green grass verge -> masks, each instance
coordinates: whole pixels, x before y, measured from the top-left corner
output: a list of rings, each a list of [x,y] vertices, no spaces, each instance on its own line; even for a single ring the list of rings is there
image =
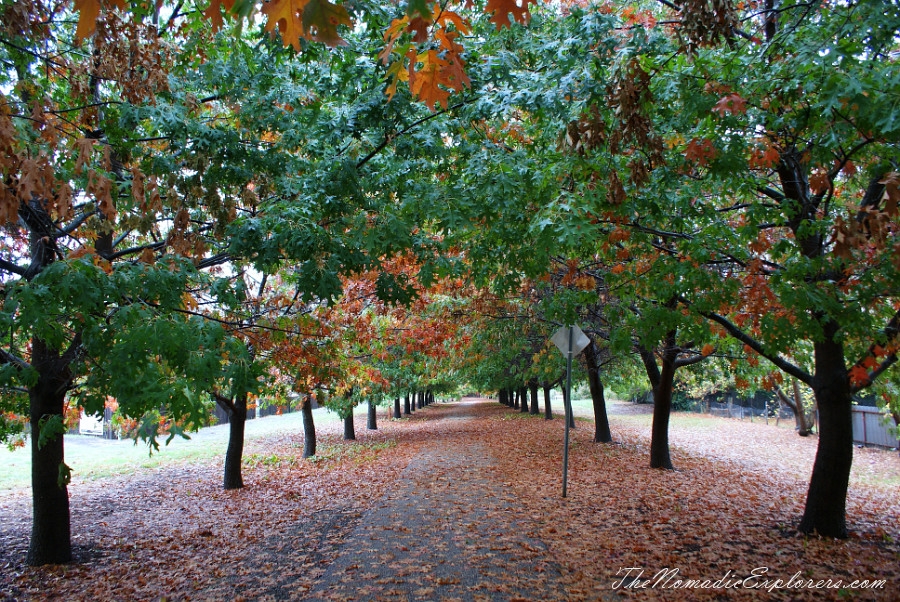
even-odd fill
[[[73,481],[96,479],[115,475],[128,474],[140,469],[152,469],[168,464],[186,463],[224,457],[228,436],[228,425],[224,424],[202,429],[198,432],[190,434],[190,440],[176,438],[167,446],[164,438],[160,440],[160,450],[152,453],[145,443],[128,440],[107,440],[83,435],[65,435],[65,462],[73,469]],[[29,441],[25,448],[10,451],[5,447],[0,447],[0,490],[23,489],[30,487],[31,458]],[[246,424],[245,440],[249,441],[274,434],[295,432],[302,433],[302,416],[300,412],[249,420]],[[317,426],[341,422],[337,415],[324,409],[314,410],[314,419]],[[365,416],[368,410],[364,405],[356,409],[355,416]],[[379,419],[383,419],[385,409],[379,408]]]

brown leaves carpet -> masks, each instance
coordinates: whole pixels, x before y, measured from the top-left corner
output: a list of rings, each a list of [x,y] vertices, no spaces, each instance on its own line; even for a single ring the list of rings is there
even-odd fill
[[[2,494],[0,502],[0,600],[646,600],[900,600],[900,507],[897,492],[900,458],[887,451],[857,450],[848,508],[851,539],[838,541],[796,535],[816,441],[801,439],[789,430],[711,418],[689,417],[683,427],[676,416],[672,431],[674,472],[650,470],[646,416],[611,416],[615,445],[593,444],[591,424],[580,422],[573,434],[567,499],[560,498],[563,421],[524,416],[495,403],[467,400],[461,403],[433,405],[405,420],[380,422],[378,432],[358,430],[358,444],[340,443],[336,425],[319,434],[321,449],[346,450],[315,463],[299,459],[303,434],[280,435],[251,444],[246,456],[267,459],[247,463],[243,491],[221,491],[221,466],[215,462],[176,466],[82,483],[70,489],[76,564],[31,569],[22,565],[29,532],[30,511],[27,492]],[[799,582],[837,580],[884,579],[881,589],[798,587]],[[696,579],[693,589],[675,588],[679,579]],[[792,580],[791,587],[776,587],[775,579]]]

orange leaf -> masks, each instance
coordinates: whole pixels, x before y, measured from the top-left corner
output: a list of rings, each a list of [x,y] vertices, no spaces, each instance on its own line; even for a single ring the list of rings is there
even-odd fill
[[[712,111],[723,117],[727,112],[733,115],[746,113],[746,101],[736,93],[732,93],[721,98],[713,108]]]
[[[413,34],[413,41],[417,43],[422,43],[428,40],[428,27],[432,24],[420,16],[417,16],[409,22],[408,31]]]
[[[93,253],[93,248],[86,245],[82,245],[68,254],[67,259],[72,260],[78,259],[87,255]]]
[[[116,214],[116,209],[112,197],[112,192],[113,182],[108,178],[92,170],[89,173],[88,192],[92,193],[98,202],[100,211],[107,219],[111,220],[115,218]]]
[[[219,30],[225,24],[222,16],[222,9],[223,7],[226,14],[233,8],[234,2],[236,0],[210,0],[210,3],[208,7],[204,12],[204,16],[210,20],[214,32]]]
[[[101,4],[106,6],[110,5],[123,10],[126,8],[124,0],[110,0],[106,2],[101,2],[101,0],[74,0],[74,9],[79,12],[79,17],[75,37],[78,42],[83,40],[92,36],[96,30],[96,23],[101,11]]]
[[[75,35],[76,41],[80,41],[92,36],[96,29],[96,22],[100,12],[100,4],[98,0],[74,0],[74,9],[79,12],[79,17]]]
[[[884,211],[889,215],[893,215],[897,213],[898,209],[898,203],[900,203],[900,173],[896,172],[889,172],[879,183],[885,185],[885,191],[883,197],[885,204]]]
[[[512,14],[515,21],[524,25],[530,21],[530,17],[529,4],[537,0],[488,0],[485,10],[485,12],[493,14],[490,19],[495,25],[498,30],[505,26],[511,28],[511,23],[508,16]]]
[[[715,351],[715,347],[711,344],[707,344],[702,347],[701,353],[704,357],[710,355]]]
[[[430,109],[434,110],[436,104],[442,105],[446,108],[448,106],[449,92],[439,86],[447,83],[443,70],[451,65],[439,56],[437,50],[429,50],[417,56],[417,62],[423,65],[421,69],[413,72],[410,81],[410,88],[413,95],[422,100]]]
[[[848,160],[844,165],[840,171],[845,175],[851,177],[857,173],[857,169],[854,162]]]
[[[470,34],[469,22],[456,12],[451,10],[442,9],[440,5],[436,3],[434,8],[433,19],[435,22],[445,27],[451,23],[460,34],[465,35]]]
[[[272,33],[277,25],[285,45],[291,44],[298,53],[300,49],[300,37],[308,39],[302,20],[302,16],[309,0],[271,0],[263,4],[262,11],[268,18],[264,29]]]
[[[389,27],[384,34],[385,48],[377,55],[383,64],[388,65],[394,46],[409,24],[409,17],[405,16],[401,19],[394,19]]]
[[[764,169],[775,167],[780,162],[780,154],[777,149],[767,144],[763,148],[757,147],[751,149],[751,153],[748,164],[751,169],[755,169],[759,168]]]
[[[831,183],[827,173],[823,168],[815,168],[810,175],[809,182],[810,190],[816,195],[821,194],[828,190]]]
[[[390,101],[396,93],[399,81],[409,81],[409,73],[403,66],[402,62],[396,60],[388,69],[386,75],[390,82],[386,90],[386,94]]]
[[[869,382],[869,375],[867,369],[860,365],[856,365],[852,367],[849,373],[850,379],[852,384],[857,385],[863,385]]]
[[[78,156],[74,170],[75,174],[79,175],[83,172],[84,166],[89,163],[95,141],[96,140],[85,138],[81,138],[75,141],[75,146],[78,152]]]
[[[716,156],[717,151],[711,140],[694,138],[689,142],[685,151],[685,158],[695,163],[700,166],[705,166]]]

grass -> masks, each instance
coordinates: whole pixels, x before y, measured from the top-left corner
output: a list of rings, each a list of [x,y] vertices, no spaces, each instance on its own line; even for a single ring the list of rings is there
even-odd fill
[[[308,459],[311,463],[318,464],[350,460],[359,465],[374,460],[380,451],[397,446],[396,440],[390,439],[383,441],[357,442],[347,442],[321,446],[317,446],[318,454]]]
[[[317,454],[306,460],[315,465],[324,465],[348,460],[360,465],[375,459],[378,453],[383,450],[396,447],[396,440],[390,439],[383,441],[355,442],[341,442],[330,444],[317,444]],[[244,455],[243,464],[249,467],[265,466],[271,468],[276,468],[284,466],[296,466],[299,462],[303,461],[302,454],[269,454],[252,453]],[[291,447],[299,447],[303,444],[298,444]]]
[[[229,431],[227,423],[202,429],[198,432],[191,434],[189,441],[177,437],[167,446],[164,438],[160,440],[160,449],[151,454],[148,446],[140,441],[136,444],[131,440],[108,440],[82,435],[65,435],[65,462],[73,469],[73,481],[88,480],[131,473],[138,469],[152,469],[167,464],[189,463],[224,457]],[[0,491],[29,488],[30,484],[31,459],[29,441],[25,448],[10,451],[5,447],[0,447]],[[249,441],[279,433],[302,433],[302,416],[300,412],[249,420],[246,424],[245,440]],[[341,422],[336,414],[321,408],[314,411],[314,419],[317,426]],[[366,405],[356,408],[355,416],[365,416],[367,411]]]

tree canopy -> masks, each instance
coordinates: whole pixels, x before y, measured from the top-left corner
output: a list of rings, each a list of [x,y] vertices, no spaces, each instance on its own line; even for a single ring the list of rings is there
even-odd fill
[[[844,506],[852,454],[852,396],[871,386],[898,417],[896,366],[900,317],[900,155],[899,5],[895,2],[608,2],[332,3],[327,0],[166,2],[2,0],[0,38],[0,333],[0,436],[15,443],[31,429],[36,519],[28,561],[37,564],[71,559],[63,436],[67,411],[101,412],[112,402],[150,443],[205,425],[214,402],[242,421],[254,396],[320,396],[343,413],[359,402],[398,398],[406,393],[467,387],[504,392],[556,384],[562,365],[545,341],[557,326],[580,321],[592,339],[581,368],[601,402],[605,383],[646,382],[655,404],[651,465],[671,469],[666,427],[679,372],[740,387],[773,388],[790,377],[812,389],[820,416],[820,441],[801,531],[846,537]]]

